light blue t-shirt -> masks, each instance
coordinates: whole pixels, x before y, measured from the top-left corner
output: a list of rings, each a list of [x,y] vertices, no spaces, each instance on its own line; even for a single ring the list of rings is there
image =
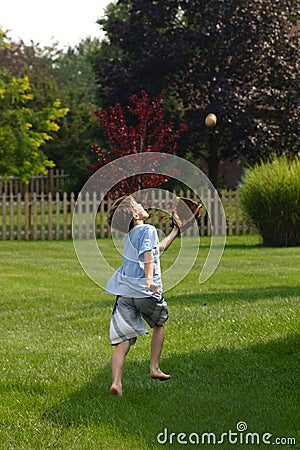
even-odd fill
[[[146,282],[144,268],[144,252],[152,250],[154,258],[154,271],[153,275],[154,281],[158,286],[159,293],[162,293],[161,273],[159,255],[159,242],[157,232],[154,226],[147,224],[134,226],[124,238],[124,251],[122,265],[113,275],[109,280],[106,286],[106,292],[110,294],[118,295],[122,296],[139,298],[152,296],[151,292],[146,291]]]

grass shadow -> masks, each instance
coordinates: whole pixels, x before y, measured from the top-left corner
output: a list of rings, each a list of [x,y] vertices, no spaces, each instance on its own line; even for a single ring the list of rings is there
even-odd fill
[[[78,426],[94,424],[116,430],[122,436],[133,436],[146,442],[149,448],[159,448],[157,437],[159,433],[166,432],[168,436],[165,448],[182,448],[176,441],[170,444],[170,433],[197,433],[201,436],[205,432],[212,432],[220,439],[221,434],[230,430],[237,432],[236,424],[242,421],[247,424],[249,432],[262,434],[268,432],[274,437],[294,437],[299,441],[299,432],[297,424],[299,420],[299,359],[300,340],[298,335],[290,335],[285,338],[272,341],[266,344],[256,345],[235,349],[218,348],[212,351],[198,351],[182,354],[178,353],[162,360],[162,368],[172,374],[172,379],[164,383],[152,380],[148,376],[148,361],[138,362],[132,360],[129,353],[125,366],[123,387],[124,395],[121,399],[110,396],[109,391],[111,376],[110,364],[106,365],[96,376],[80,389],[75,391],[45,414],[43,419],[62,427]],[[204,448],[211,448],[210,444],[200,446]],[[244,446],[235,445],[236,449]],[[260,443],[260,449],[265,447]]]
[[[170,305],[173,304],[197,304],[223,302],[227,302],[246,301],[251,302],[278,297],[286,298],[291,297],[300,297],[300,286],[274,285],[274,286],[251,288],[238,288],[231,291],[226,290],[214,292],[199,292],[199,293],[175,295],[171,292],[166,294],[166,298]]]

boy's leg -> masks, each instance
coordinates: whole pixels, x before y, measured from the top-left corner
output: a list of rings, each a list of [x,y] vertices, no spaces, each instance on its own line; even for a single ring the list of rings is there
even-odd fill
[[[125,358],[130,348],[130,341],[126,340],[116,345],[115,349],[112,356],[112,384],[110,390],[110,394],[118,396],[122,396],[122,376]]]
[[[150,370],[150,374],[151,378],[156,379],[163,381],[167,380],[171,378],[171,376],[162,372],[159,367],[159,362],[163,346],[164,338],[164,325],[154,325],[151,343],[151,355]]]

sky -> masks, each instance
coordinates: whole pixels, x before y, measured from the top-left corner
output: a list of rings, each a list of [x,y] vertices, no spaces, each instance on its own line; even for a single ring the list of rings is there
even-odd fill
[[[102,39],[103,37],[100,27],[96,22],[103,14],[105,8],[112,0],[53,0],[49,1],[35,0],[5,0],[1,6],[0,19],[0,28],[7,32],[9,38],[16,41],[23,40],[25,44],[30,44],[31,40],[42,47],[58,42],[60,49],[69,46],[74,47],[84,38],[89,36]]]

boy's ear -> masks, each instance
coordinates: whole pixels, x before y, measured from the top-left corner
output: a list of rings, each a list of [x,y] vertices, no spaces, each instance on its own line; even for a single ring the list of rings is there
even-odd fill
[[[137,212],[134,212],[132,215],[132,219],[134,220],[138,220],[139,218],[139,216]]]

